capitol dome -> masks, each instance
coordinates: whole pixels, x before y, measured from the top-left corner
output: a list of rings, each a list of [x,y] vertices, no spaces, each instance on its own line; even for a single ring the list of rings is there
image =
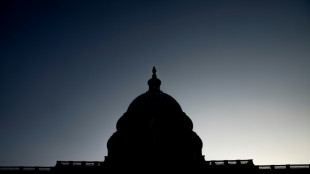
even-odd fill
[[[202,142],[198,135],[193,130],[193,124],[191,120],[182,110],[180,105],[174,98],[160,90],[161,81],[157,78],[155,66],[153,69],[153,73],[152,77],[148,82],[149,90],[146,92],[140,95],[132,101],[127,110],[119,119],[116,126],[117,130],[111,137],[107,143],[108,153],[106,160],[111,162],[116,161],[121,162],[126,156],[136,160],[143,159],[149,161],[156,161],[156,159],[163,158],[169,161],[179,161],[182,157],[182,161],[193,161],[202,160],[203,157],[201,153],[202,146]]]
[[[148,91],[134,99],[129,106],[126,113],[120,118],[117,124],[117,130],[124,129],[131,129],[135,125],[136,128],[140,126],[150,126],[151,123],[155,121],[160,122],[170,127],[170,128],[177,126],[182,126],[185,128],[192,130],[193,128],[193,124],[191,120],[182,110],[179,104],[174,98],[160,90],[160,86],[161,82],[156,75],[156,70],[154,66],[152,78],[148,81],[149,89]]]

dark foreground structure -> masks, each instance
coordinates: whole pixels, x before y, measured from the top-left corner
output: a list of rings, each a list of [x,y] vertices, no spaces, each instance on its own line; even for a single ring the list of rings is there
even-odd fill
[[[52,167],[16,167],[4,166],[0,167],[0,173],[100,173],[104,174],[115,173],[168,173],[219,174],[233,173],[244,174],[299,174],[310,173],[310,165],[272,165],[260,166],[254,165],[252,160],[234,160],[212,161],[205,161],[204,157],[201,152],[203,144],[199,136],[193,130],[193,124],[190,118],[184,113],[176,100],[167,94],[163,93],[160,89],[161,82],[156,75],[156,70],[154,67],[152,77],[148,82],[149,90],[132,101],[124,115],[120,117],[116,125],[117,131],[112,135],[107,143],[108,153],[104,161],[57,161],[56,165]]]

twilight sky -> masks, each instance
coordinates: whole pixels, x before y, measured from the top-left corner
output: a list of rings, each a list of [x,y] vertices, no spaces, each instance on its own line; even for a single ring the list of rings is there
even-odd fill
[[[206,160],[245,159],[253,159],[255,164],[298,164],[310,163],[310,41],[310,2],[304,0],[202,1],[197,0],[153,1],[119,1],[115,0],[99,1],[57,1],[53,0],[39,1],[16,1],[8,0],[0,4],[0,69],[1,73],[0,98],[0,165],[20,165],[53,166],[57,160],[96,160],[103,161],[107,153],[106,142],[116,129],[116,123],[134,98],[148,90],[147,81],[151,76],[152,65],[156,65],[158,78],[162,81],[161,90],[174,97],[194,123],[194,129],[204,142],[203,152]]]

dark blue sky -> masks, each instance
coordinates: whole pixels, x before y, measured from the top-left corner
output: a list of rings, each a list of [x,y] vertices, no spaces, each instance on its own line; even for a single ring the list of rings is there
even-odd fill
[[[310,163],[310,140],[308,134],[310,130],[310,5],[309,1],[296,0],[218,1],[111,1],[30,1],[2,1],[0,7],[0,67],[1,71],[0,104],[0,165],[54,165],[57,160],[103,160],[107,153],[106,142],[115,130],[116,121],[126,110],[132,99],[148,90],[147,81],[151,76],[151,68],[155,65],[162,83],[161,89],[175,98],[194,123],[194,129],[204,142],[203,153],[207,160],[242,159],[254,159],[254,164],[277,164]]]

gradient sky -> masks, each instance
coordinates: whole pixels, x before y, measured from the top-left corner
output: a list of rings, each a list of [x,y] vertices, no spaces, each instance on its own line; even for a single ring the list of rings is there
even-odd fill
[[[25,165],[52,166],[56,164],[56,160],[80,160],[103,161],[107,151],[106,144],[108,139],[116,129],[116,123],[134,98],[148,90],[147,81],[151,76],[152,66],[156,65],[158,78],[162,81],[161,90],[174,97],[194,123],[194,129],[204,142],[203,152],[206,160],[253,159],[255,164],[299,164],[310,163],[310,41],[310,2],[301,0],[205,1],[192,0],[158,1],[89,1],[57,1],[53,0],[41,1],[17,1],[9,0],[0,4],[0,69],[1,73],[0,100],[0,165]]]

